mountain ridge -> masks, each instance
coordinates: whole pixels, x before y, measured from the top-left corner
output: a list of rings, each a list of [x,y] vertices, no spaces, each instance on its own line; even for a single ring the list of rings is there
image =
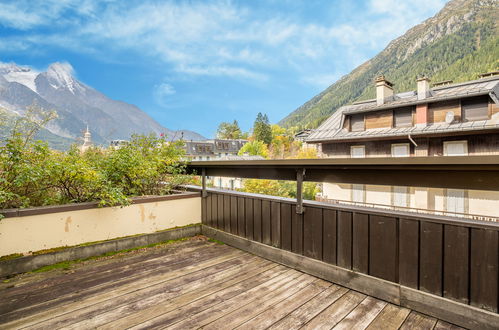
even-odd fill
[[[173,139],[177,139],[182,136],[186,139],[204,140],[204,137],[194,132],[186,130],[173,131],[162,126],[146,113],[136,106],[122,101],[111,99],[97,90],[75,79],[73,67],[67,62],[56,62],[51,64],[45,72],[38,72],[26,66],[20,66],[14,63],[0,63],[0,107],[6,109],[10,114],[23,116],[27,107],[33,104],[45,110],[56,110],[58,118],[50,122],[46,128],[50,133],[66,139],[76,140],[81,137],[81,131],[89,125],[93,140],[99,144],[106,144],[113,139],[127,139],[134,133],[145,134],[149,133],[164,134]]]
[[[499,62],[495,55],[499,53],[499,28],[495,17],[499,16],[498,0],[452,0],[447,3],[442,10],[432,17],[413,27],[401,36],[393,40],[379,53],[350,72],[282,119],[279,124],[286,127],[297,126],[301,128],[315,128],[341,106],[357,101],[374,98],[374,78],[383,73],[395,86],[396,92],[415,90],[417,76],[427,75],[434,81],[451,79],[456,82],[475,79],[477,74],[498,69]]]

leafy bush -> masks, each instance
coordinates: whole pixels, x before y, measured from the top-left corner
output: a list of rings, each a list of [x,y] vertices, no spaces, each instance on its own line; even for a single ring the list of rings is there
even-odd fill
[[[19,118],[8,136],[0,141],[0,209],[29,207],[69,203],[97,201],[102,205],[129,205],[129,197],[136,196],[169,194],[175,187],[188,181],[189,177],[184,174],[184,166],[180,160],[183,155],[182,142],[168,142],[165,137],[134,135],[129,143],[119,149],[92,148],[82,153],[77,146],[73,146],[66,152],[51,150],[47,144],[33,139],[37,131],[48,121],[53,118],[53,114],[30,110],[26,117]]]

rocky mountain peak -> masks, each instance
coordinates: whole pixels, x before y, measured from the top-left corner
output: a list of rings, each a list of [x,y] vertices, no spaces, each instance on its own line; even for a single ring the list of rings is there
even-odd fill
[[[52,87],[56,89],[66,88],[72,93],[74,94],[76,89],[80,85],[73,76],[74,76],[74,70],[70,63],[64,62],[55,62],[50,65],[47,70],[46,75],[48,80]]]

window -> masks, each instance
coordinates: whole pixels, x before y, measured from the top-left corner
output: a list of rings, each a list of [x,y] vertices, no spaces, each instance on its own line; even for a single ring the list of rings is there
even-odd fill
[[[464,156],[468,155],[468,150],[467,141],[447,141],[443,143],[444,155],[445,156]]]
[[[392,157],[409,157],[410,155],[410,150],[409,145],[408,143],[405,143],[401,144],[393,144],[391,145],[391,149]]]
[[[352,201],[355,202],[364,203],[365,201],[365,192],[364,185],[362,184],[352,184]]]
[[[351,157],[354,158],[364,158],[365,156],[365,146],[361,145],[359,146],[351,146]]]
[[[396,110],[394,112],[394,127],[398,128],[399,127],[411,127],[412,125],[412,109],[410,108],[406,108],[408,109],[404,109]]]
[[[404,207],[408,207],[409,205],[409,187],[398,186],[394,186],[392,190],[392,204],[393,206]]]
[[[365,130],[364,121],[364,115],[362,114],[358,115],[352,115],[350,118],[351,131],[354,132],[359,131],[363,131]]]
[[[447,189],[446,198],[446,210],[449,212],[461,213],[465,213],[465,192],[464,190],[454,189]]]
[[[461,104],[463,116],[463,121],[469,121],[488,120],[488,96],[480,97],[463,100]]]

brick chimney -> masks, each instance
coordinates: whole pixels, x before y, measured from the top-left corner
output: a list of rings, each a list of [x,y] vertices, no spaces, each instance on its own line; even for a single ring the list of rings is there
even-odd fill
[[[385,78],[382,74],[381,76],[379,76],[375,79],[376,91],[376,97],[377,105],[383,105],[387,99],[388,98],[392,96],[393,96],[393,84],[387,80]]]
[[[430,86],[430,79],[424,76],[417,79],[417,96],[418,100],[422,100],[427,98],[429,96]]]

